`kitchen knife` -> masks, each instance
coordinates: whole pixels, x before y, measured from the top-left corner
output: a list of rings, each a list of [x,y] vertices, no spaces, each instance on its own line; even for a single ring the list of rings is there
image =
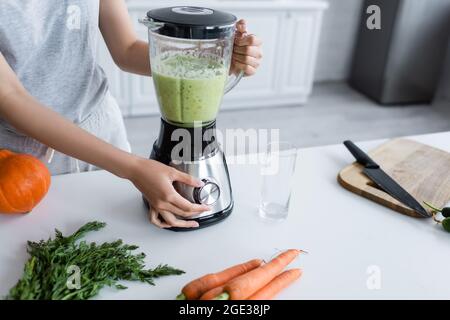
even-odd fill
[[[379,165],[360,149],[351,141],[345,141],[344,144],[349,151],[350,151],[357,161],[359,163],[364,166],[363,172],[377,185],[384,191],[403,204],[412,209],[424,217],[428,217],[432,216],[419,204],[419,202],[415,199],[392,178],[381,169]]]

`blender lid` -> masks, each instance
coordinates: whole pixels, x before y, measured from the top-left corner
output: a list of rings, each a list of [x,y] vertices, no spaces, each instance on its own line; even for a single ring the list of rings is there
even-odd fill
[[[163,35],[179,38],[194,39],[215,39],[220,38],[229,33],[229,28],[233,28],[237,20],[236,16],[225,12],[207,8],[190,6],[178,6],[174,7],[170,7],[154,9],[147,12],[147,17],[156,22],[161,22],[165,24],[157,32]]]

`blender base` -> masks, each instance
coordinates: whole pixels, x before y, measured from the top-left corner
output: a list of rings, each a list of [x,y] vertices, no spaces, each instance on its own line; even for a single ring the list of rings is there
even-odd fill
[[[216,224],[226,219],[231,213],[235,204],[232,202],[229,207],[219,212],[215,213],[211,215],[198,218],[190,219],[184,219],[187,221],[195,221],[199,223],[199,227],[195,228],[187,228],[175,227],[168,228],[164,229],[176,232],[184,232],[193,231],[211,226]],[[146,208],[149,209],[149,204],[147,200],[143,197],[143,201]]]
[[[150,159],[155,160],[195,177],[200,180],[212,181],[220,186],[219,197],[211,206],[211,214],[183,220],[198,222],[199,227],[195,228],[185,228],[177,227],[167,228],[167,230],[176,231],[193,231],[213,225],[225,219],[231,214],[234,204],[232,196],[231,184],[225,157],[215,139],[215,121],[207,124],[202,127],[186,128],[171,124],[162,119],[161,120],[160,134],[154,144],[150,155]],[[190,149],[191,153],[188,159],[200,159],[193,162],[189,161],[176,164],[171,159],[172,151],[180,142],[177,140],[172,140],[173,133],[180,129],[186,130],[187,136],[192,138],[189,140],[193,143]],[[185,198],[192,203],[196,203],[195,192],[191,186],[186,186],[175,183],[175,189]],[[197,135],[202,138],[201,143],[195,144],[195,136]],[[212,145],[213,147],[208,154],[204,156],[205,150]],[[149,208],[149,203],[143,195],[143,200],[146,207]],[[209,138],[205,140],[206,133],[210,133]]]

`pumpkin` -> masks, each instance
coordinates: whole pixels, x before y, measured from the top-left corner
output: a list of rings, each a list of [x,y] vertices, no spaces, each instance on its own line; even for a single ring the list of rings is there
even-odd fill
[[[5,149],[0,149],[0,213],[28,213],[41,201],[48,191],[51,179],[49,171],[45,165],[39,159],[27,154],[17,154]]]

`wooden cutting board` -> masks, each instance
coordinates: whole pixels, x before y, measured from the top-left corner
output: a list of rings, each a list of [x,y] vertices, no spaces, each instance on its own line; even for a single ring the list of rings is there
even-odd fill
[[[381,167],[386,173],[392,177],[419,202],[427,201],[439,207],[445,206],[450,200],[450,153],[411,140],[403,139],[396,139],[388,142],[368,153]],[[367,198],[401,213],[414,217],[422,217],[411,209],[405,206],[377,187],[362,171],[362,166],[356,162],[341,171],[338,176],[339,183],[345,188],[357,194]]]

